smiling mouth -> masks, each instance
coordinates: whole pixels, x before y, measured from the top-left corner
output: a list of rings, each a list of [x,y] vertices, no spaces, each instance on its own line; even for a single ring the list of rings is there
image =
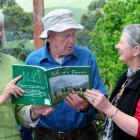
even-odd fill
[[[119,55],[122,55],[122,52],[118,51]]]

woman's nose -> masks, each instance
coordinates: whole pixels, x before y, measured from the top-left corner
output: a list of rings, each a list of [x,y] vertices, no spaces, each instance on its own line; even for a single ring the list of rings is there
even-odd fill
[[[119,49],[119,44],[116,44],[115,47],[115,49]]]

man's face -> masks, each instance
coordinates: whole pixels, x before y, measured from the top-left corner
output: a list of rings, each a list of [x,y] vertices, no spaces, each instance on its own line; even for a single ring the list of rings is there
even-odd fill
[[[0,22],[0,48],[2,48],[3,35],[2,24]]]
[[[55,55],[59,57],[68,55],[72,53],[73,51],[76,38],[76,29],[69,29],[67,30],[66,30],[62,32],[53,32],[48,39],[48,41],[50,44],[50,51]]]

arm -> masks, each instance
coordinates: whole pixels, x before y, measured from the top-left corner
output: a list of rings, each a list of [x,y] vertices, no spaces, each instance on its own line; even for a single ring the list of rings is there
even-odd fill
[[[136,111],[134,116],[138,121],[138,127],[137,138],[140,138],[140,98],[137,104]]]
[[[16,108],[16,118],[19,124],[27,126],[32,126],[32,127],[36,126],[36,125],[38,121],[38,119],[41,115],[45,116],[52,112],[53,110],[51,107],[47,106],[40,106],[26,105],[27,106],[21,105],[17,105]]]
[[[138,128],[138,120],[136,118],[126,114],[119,110],[108,101],[106,97],[102,95],[99,91],[95,90],[87,90],[85,94],[85,96],[87,99],[94,107],[103,112],[115,122],[118,127],[119,127],[124,131],[129,134],[135,137],[137,136]]]

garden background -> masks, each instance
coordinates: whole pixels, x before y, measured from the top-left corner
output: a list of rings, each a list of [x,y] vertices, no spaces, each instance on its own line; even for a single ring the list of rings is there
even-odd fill
[[[110,95],[113,88],[119,75],[126,69],[125,65],[118,61],[118,55],[119,55],[115,49],[115,45],[119,40],[120,35],[122,30],[125,25],[133,23],[140,23],[140,0],[81,0],[44,0],[44,14],[51,10],[59,7],[71,9],[74,13],[78,21],[85,27],[84,30],[78,32],[77,37],[77,43],[85,46],[92,50],[96,57],[98,64],[101,77],[107,89],[108,95]],[[7,43],[4,45],[6,46],[2,51],[6,53],[14,56],[18,59],[20,63],[23,63],[29,53],[34,49],[33,40],[33,17],[32,4],[32,0],[28,0],[30,4],[28,4],[27,0],[0,0],[0,9],[3,9],[3,13],[5,14],[5,27]],[[100,133],[103,123],[98,117],[95,122],[98,130]]]

